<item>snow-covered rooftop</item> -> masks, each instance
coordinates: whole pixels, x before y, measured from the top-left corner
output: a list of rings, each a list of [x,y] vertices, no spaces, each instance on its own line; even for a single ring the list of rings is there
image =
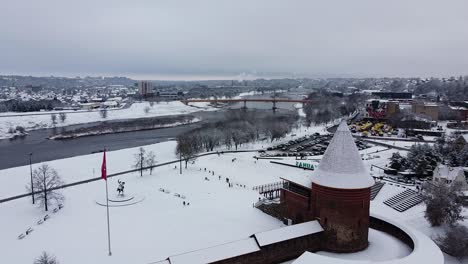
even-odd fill
[[[234,257],[258,251],[260,250],[254,238],[245,239],[237,241],[212,247],[190,252],[170,257],[169,259],[171,264],[200,264],[211,263],[217,261]]]
[[[261,246],[269,245],[283,241],[300,237],[316,233],[323,231],[322,227],[316,219],[315,221],[311,221],[299,224],[289,226],[259,233],[257,233],[253,236],[257,239],[258,244]]]
[[[456,179],[459,175],[462,177],[464,177],[464,171],[463,167],[448,167],[450,166],[439,164],[434,171],[434,177],[450,180],[452,181]]]
[[[312,182],[327,187],[347,189],[357,189],[370,187],[375,183],[369,172],[365,167],[348,127],[344,120],[338,127],[317,169],[314,173],[312,178]]]
[[[466,134],[462,134],[462,136],[467,143],[468,141],[468,133]]]

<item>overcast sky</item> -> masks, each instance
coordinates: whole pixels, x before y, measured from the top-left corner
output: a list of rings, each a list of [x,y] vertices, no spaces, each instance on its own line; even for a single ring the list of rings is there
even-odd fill
[[[403,76],[447,76],[468,74],[468,0],[462,0],[323,0],[319,1],[305,0],[189,0],[185,1],[171,0],[1,0],[0,17],[0,74],[60,75],[64,76],[87,75],[123,75],[139,79],[230,78],[234,76],[302,76],[317,77],[342,76],[346,77]]]

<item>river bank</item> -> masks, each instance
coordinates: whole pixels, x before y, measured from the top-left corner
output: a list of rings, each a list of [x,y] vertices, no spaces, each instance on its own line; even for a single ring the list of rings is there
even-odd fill
[[[65,140],[83,137],[93,136],[117,133],[133,132],[138,131],[160,129],[186,125],[196,123],[202,120],[191,115],[185,116],[173,116],[154,118],[143,118],[125,121],[103,122],[93,126],[79,128],[72,130],[67,130],[49,137],[48,139],[57,140]]]

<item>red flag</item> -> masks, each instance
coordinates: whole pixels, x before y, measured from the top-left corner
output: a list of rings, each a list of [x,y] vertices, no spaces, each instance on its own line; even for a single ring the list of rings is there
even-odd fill
[[[106,163],[106,151],[104,148],[103,159],[101,169],[101,178],[105,180],[107,180],[107,176]]]

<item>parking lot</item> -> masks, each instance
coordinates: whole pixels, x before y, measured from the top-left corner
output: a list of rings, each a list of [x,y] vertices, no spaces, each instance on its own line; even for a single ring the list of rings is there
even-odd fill
[[[288,141],[289,142],[270,147],[266,149],[267,151],[260,156],[266,157],[298,157],[312,156],[323,155],[329,144],[334,134],[321,135],[316,133],[311,135]],[[365,149],[370,147],[369,144],[356,139],[356,144],[359,150]]]

